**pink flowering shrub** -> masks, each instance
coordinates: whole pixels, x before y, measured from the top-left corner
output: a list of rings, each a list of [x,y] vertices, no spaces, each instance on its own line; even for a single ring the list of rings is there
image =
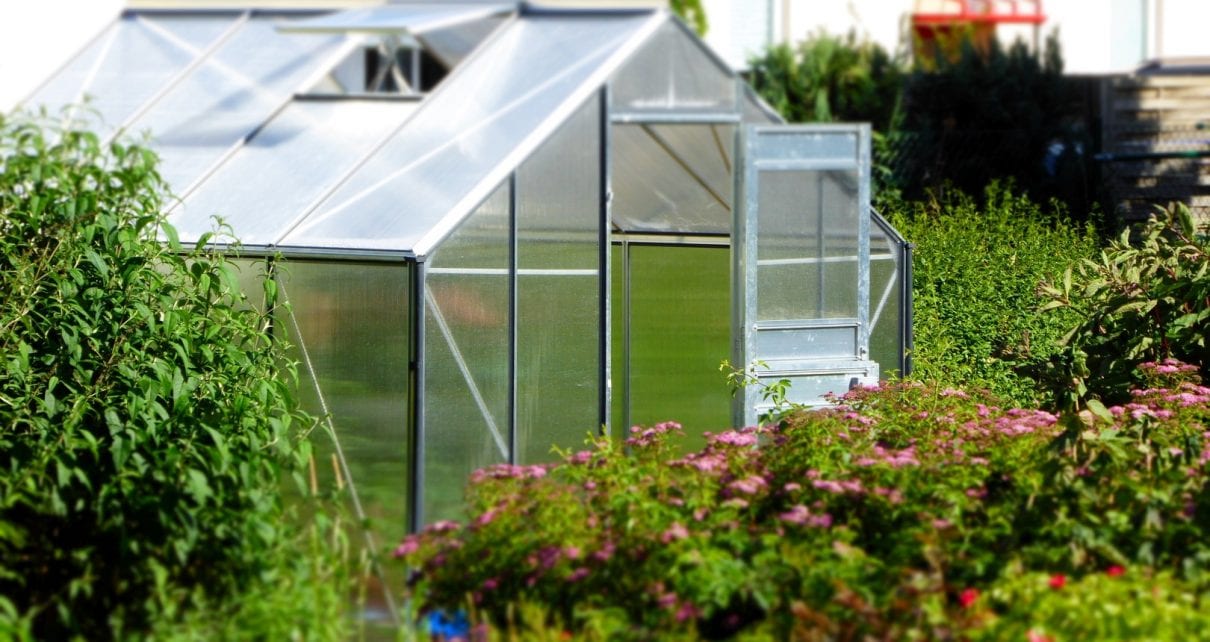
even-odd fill
[[[1040,410],[1005,408],[988,394],[905,382],[851,391],[827,409],[793,415],[779,424],[709,434],[705,448],[682,456],[676,423],[633,428],[624,443],[602,439],[550,466],[497,466],[477,472],[470,481],[467,521],[437,523],[401,542],[396,555],[414,572],[410,591],[422,608],[469,609],[477,621],[505,627],[548,625],[600,639],[724,638],[740,632],[774,638],[947,637],[960,630],[970,637],[1017,612],[1000,597],[1017,576],[1042,574],[1056,595],[1092,581],[1086,577],[1158,572],[1199,587],[1210,559],[1210,499],[1205,486],[1210,458],[1210,392],[1179,364],[1160,364],[1144,377],[1166,376],[1166,386],[1138,390],[1130,403],[1062,417]],[[1062,630],[1048,622],[1039,636]]]

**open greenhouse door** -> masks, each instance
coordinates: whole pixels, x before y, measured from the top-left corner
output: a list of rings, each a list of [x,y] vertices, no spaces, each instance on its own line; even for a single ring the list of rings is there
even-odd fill
[[[878,382],[878,364],[869,359],[870,130],[868,125],[746,126],[739,132],[732,262],[732,361],[764,385],[748,385],[736,398],[732,416],[737,425],[752,425],[774,405],[762,394],[766,386],[786,379],[790,384],[787,401],[810,406],[825,404],[827,393],[842,394],[855,385]]]

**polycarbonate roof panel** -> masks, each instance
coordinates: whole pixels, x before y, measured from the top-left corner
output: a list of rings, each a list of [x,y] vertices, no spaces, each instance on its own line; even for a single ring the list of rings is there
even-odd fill
[[[270,245],[355,168],[356,164],[403,123],[417,109],[417,102],[369,100],[311,101],[294,101],[270,122],[202,184],[170,215],[170,222],[177,228],[182,242],[192,242],[215,226],[212,217],[220,216],[243,245]]]
[[[284,246],[425,252],[476,205],[574,109],[604,83],[608,75],[665,16],[648,12],[621,14],[539,14],[512,21],[477,50],[424,103],[407,125],[311,216],[279,243]]]
[[[403,31],[418,34],[513,11],[516,7],[516,3],[484,4],[468,4],[452,2],[439,4],[402,4],[353,9],[309,19],[296,21],[281,25],[281,31],[315,33],[393,33]]]
[[[88,126],[104,136],[112,133],[192,62],[236,23],[241,13],[220,14],[148,15],[128,14],[118,19],[25,102],[30,106],[43,105],[53,112],[63,107],[80,103],[86,96],[90,97],[89,110],[94,111],[100,122],[88,114],[82,115]]]
[[[312,77],[327,72],[336,62],[335,55],[342,52],[346,39],[340,36],[277,33],[273,16],[259,16],[248,21],[130,127],[132,131],[150,130],[152,137],[152,146],[161,156],[160,172],[174,190],[180,193],[200,178],[226,153],[263,123]]]
[[[644,111],[663,110],[721,112],[736,111],[736,77],[705,49],[703,44],[686,31],[679,23],[670,20],[661,26],[658,32],[614,75],[611,94],[614,111]]]

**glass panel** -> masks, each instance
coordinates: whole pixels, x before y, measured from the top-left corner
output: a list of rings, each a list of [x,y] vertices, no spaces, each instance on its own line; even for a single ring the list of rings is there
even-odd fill
[[[755,93],[750,86],[745,83],[744,87],[742,105],[742,118],[744,123],[759,124],[781,124],[786,121],[774,110],[762,101]]]
[[[691,448],[703,446],[702,431],[719,431],[729,425],[730,396],[718,365],[729,356],[730,345],[729,288],[729,249],[723,247],[662,246],[630,245],[630,379],[631,423],[646,425],[668,420],[680,421],[690,436],[686,445]]]
[[[629,428],[626,412],[628,389],[627,371],[626,332],[629,312],[627,306],[625,256],[623,247],[620,243],[612,245],[610,263],[611,278],[610,287],[610,322],[611,326],[610,345],[610,414],[612,435],[616,437],[625,434]]]
[[[452,224],[511,172],[510,161],[538,143],[537,129],[559,116],[559,111],[586,99],[596,89],[593,74],[650,19],[650,15],[537,15],[511,23],[477,55],[443,83],[441,90],[431,95],[400,133],[284,242],[289,245],[410,250],[435,227]]]
[[[336,61],[328,60],[344,38],[336,36],[285,35],[277,32],[274,17],[264,16],[249,21],[182,82],[159,101],[151,111],[132,125],[132,131],[151,130],[155,147],[161,156],[160,172],[175,191],[181,192],[198,179],[235,144],[259,126],[313,75]]]
[[[761,321],[787,319],[852,318],[857,317],[857,250],[859,205],[856,192],[857,170],[833,170],[829,171],[762,171],[758,173],[758,196],[759,200],[757,252],[758,274],[757,318]]]
[[[616,224],[625,231],[726,234],[730,232],[732,188],[730,168],[733,127],[701,125],[690,126],[614,125],[613,130],[613,178],[614,200],[611,213]]]
[[[87,113],[79,114],[94,130],[103,135],[111,134],[233,24],[238,13],[200,16],[130,15],[122,17],[74,59],[27,102],[31,105],[44,105],[51,111],[78,103],[86,96],[91,97],[87,111],[94,111],[100,122],[93,122]]]
[[[275,243],[293,224],[384,138],[415,110],[417,103],[403,102],[342,100],[338,101],[298,101],[291,104],[225,163],[173,212],[171,219],[184,242],[191,242],[214,226],[212,217],[219,216],[230,226],[236,238],[246,245],[267,245]]]
[[[734,111],[736,107],[736,80],[707,53],[701,44],[670,19],[663,24],[643,46],[612,78],[612,108],[617,111],[669,110],[716,111]]]
[[[602,377],[600,362],[600,263],[599,226],[601,201],[600,186],[599,102],[593,97],[518,170],[517,391],[518,458],[520,462],[551,461],[551,445],[570,448],[581,446],[586,436],[599,430],[598,402]]]
[[[459,519],[466,477],[475,469],[509,460],[509,341],[509,190],[506,182],[445,241],[429,262],[426,276],[425,357],[425,520]]]
[[[493,17],[462,24],[449,28],[429,31],[417,37],[431,53],[450,69],[456,66],[476,47],[504,22],[505,17]]]
[[[283,311],[276,319],[275,331],[282,332],[293,346],[288,356],[299,363],[299,398],[305,410],[322,417],[325,404],[349,469],[348,487],[355,489],[370,520],[379,559],[389,559],[385,554],[407,533],[408,443],[408,346],[409,328],[407,267],[398,265],[292,261],[279,263],[278,278],[298,326],[296,331],[289,312]],[[336,453],[332,439],[324,439],[325,429],[313,434],[317,474],[323,491],[334,489]],[[383,565],[389,590],[402,590],[402,570],[389,563]],[[364,542],[359,533],[350,533],[352,543]],[[370,600],[376,605],[381,596],[371,591]]]
[[[903,251],[897,240],[898,236],[879,216],[873,214],[870,229],[870,323],[871,327],[870,346],[870,358],[879,363],[881,377],[886,378],[893,373],[898,373],[901,367],[902,347],[901,329],[903,322],[902,298]]]
[[[682,125],[654,124],[647,127],[652,138],[663,148],[698,181],[722,202],[727,209],[731,208],[733,186],[732,167],[735,130],[733,126],[723,125]]]

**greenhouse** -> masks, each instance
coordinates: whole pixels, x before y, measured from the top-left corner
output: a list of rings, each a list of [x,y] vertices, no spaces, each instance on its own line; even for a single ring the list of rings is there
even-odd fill
[[[870,208],[870,129],[863,125],[788,126],[679,21],[667,11],[542,8],[527,4],[398,4],[345,11],[126,11],[25,102],[98,130],[103,137],[148,133],[174,197],[168,217],[185,243],[207,240],[229,250],[249,294],[260,297],[262,279],[273,278],[289,307],[274,310],[274,329],[290,337],[305,403],[328,423],[334,462],[383,542],[437,519],[456,518],[467,473],[493,463],[529,464],[553,459],[552,445],[576,449],[589,434],[674,418],[694,433],[754,422],[766,403],[755,385],[731,399],[718,366],[726,358],[765,381],[791,380],[791,400],[811,404],[904,367],[910,337],[910,256],[905,241]]]

